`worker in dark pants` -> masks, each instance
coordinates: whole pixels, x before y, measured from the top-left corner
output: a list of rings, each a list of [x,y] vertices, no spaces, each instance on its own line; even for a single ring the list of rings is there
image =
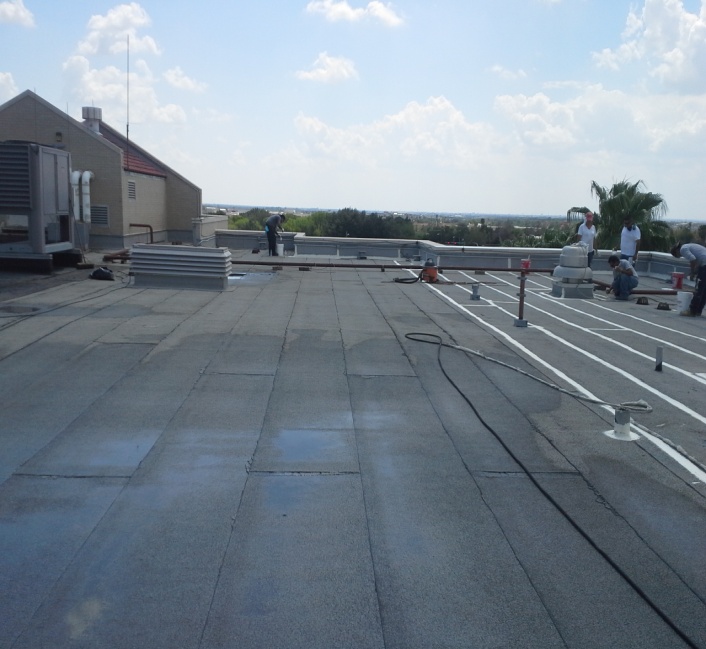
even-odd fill
[[[690,280],[696,280],[694,294],[688,309],[680,312],[680,315],[693,317],[702,315],[703,309],[706,304],[706,247],[693,243],[682,244],[678,243],[671,250],[671,254],[677,258],[681,257],[689,261],[690,267]]]
[[[611,287],[607,293],[614,292],[616,300],[627,301],[632,291],[637,287],[639,282],[637,273],[629,260],[620,258],[617,254],[612,254],[608,260],[609,266],[613,269],[614,277]]]
[[[282,224],[286,218],[284,214],[275,214],[268,218],[265,223],[265,230],[268,241],[269,255],[272,256],[278,256],[277,247],[277,230],[283,231]]]

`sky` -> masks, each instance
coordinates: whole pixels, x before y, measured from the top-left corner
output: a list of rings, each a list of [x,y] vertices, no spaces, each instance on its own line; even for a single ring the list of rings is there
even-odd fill
[[[378,211],[561,215],[574,205],[598,209],[591,182],[607,187],[626,179],[664,196],[670,221],[706,220],[700,188],[706,176],[706,0],[244,0],[147,0],[125,3],[96,0],[0,0],[0,104],[28,89],[80,121],[82,106],[101,107],[104,120],[157,158],[202,188],[204,203]]]

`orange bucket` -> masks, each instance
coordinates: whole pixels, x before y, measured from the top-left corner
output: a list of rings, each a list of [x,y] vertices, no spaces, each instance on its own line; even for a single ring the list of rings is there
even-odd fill
[[[531,261],[528,257],[528,259],[522,259],[521,262],[521,269],[524,270],[529,270],[531,265]]]
[[[673,288],[678,290],[683,288],[684,273],[674,272],[672,274],[672,284]]]

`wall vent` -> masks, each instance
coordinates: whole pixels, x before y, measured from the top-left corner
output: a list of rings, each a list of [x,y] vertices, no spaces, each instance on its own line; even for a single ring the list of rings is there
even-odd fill
[[[92,225],[103,226],[109,226],[109,210],[108,205],[98,205],[92,204],[90,210],[90,220]]]
[[[127,187],[128,189],[128,198],[133,200],[136,199],[136,183],[133,181],[128,181]]]

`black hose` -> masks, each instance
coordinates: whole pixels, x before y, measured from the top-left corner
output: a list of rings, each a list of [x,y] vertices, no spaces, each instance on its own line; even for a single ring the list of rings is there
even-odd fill
[[[405,334],[408,339],[437,345],[437,361],[442,372],[449,382],[470,407],[480,422],[495,438],[539,491],[567,521],[636,593],[691,649],[702,649],[686,635],[628,574],[604,551],[596,543],[590,536],[552,496],[541,485],[526,466],[513,452],[501,437],[482,417],[474,405],[453,380],[446,371],[441,360],[441,350],[443,346],[450,346],[445,344],[440,336],[430,333],[416,332]]]

